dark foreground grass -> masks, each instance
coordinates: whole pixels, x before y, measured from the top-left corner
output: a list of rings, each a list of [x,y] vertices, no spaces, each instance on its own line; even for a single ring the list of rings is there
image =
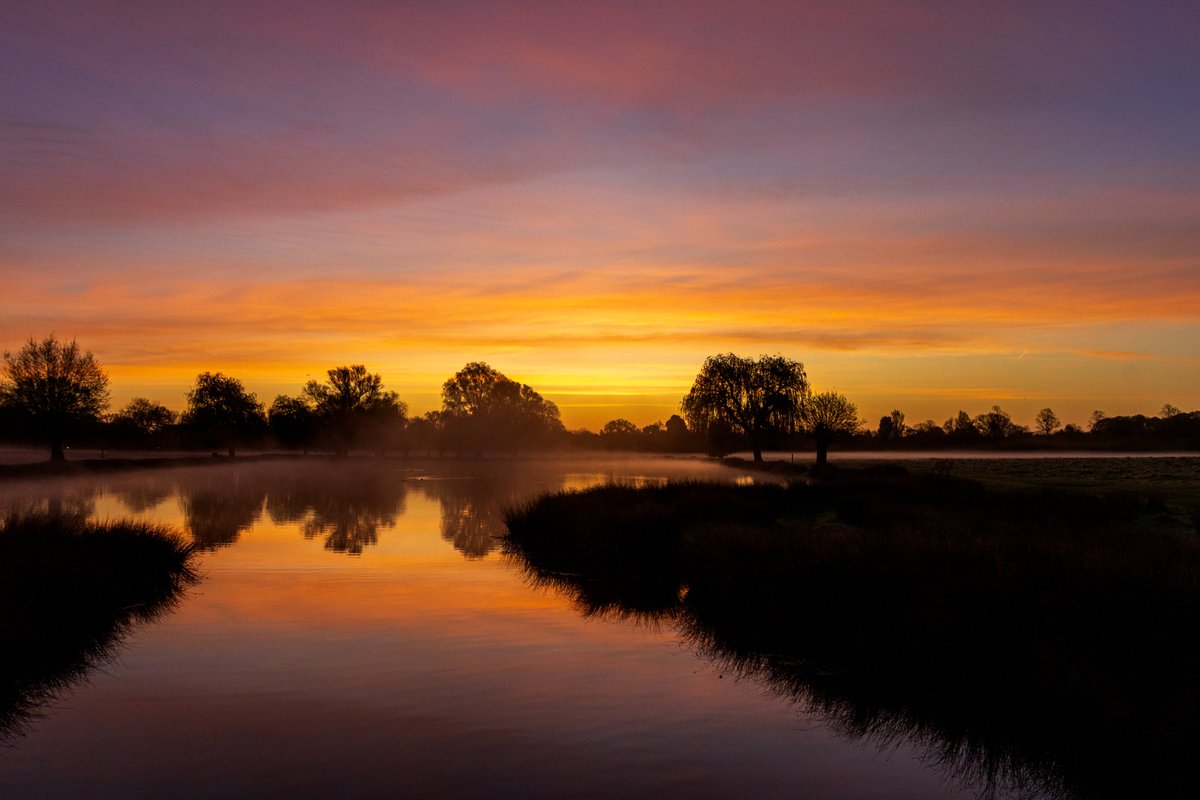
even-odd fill
[[[583,612],[669,619],[704,656],[823,711],[847,733],[886,742],[914,739],[954,775],[984,794],[1035,792],[1071,797],[1200,796],[1200,781],[1191,769],[1200,739],[1200,533],[1161,502],[1146,495],[1100,497],[1053,490],[1019,492],[987,490],[977,483],[886,468],[838,474],[827,481],[788,487],[687,484],[645,489],[606,487],[581,493],[551,495],[509,513],[507,548],[537,582],[553,584],[570,593]]]
[[[195,581],[193,546],[169,529],[140,522],[88,523],[73,517],[34,515],[10,518],[0,525],[0,640],[7,655],[0,663],[0,741],[19,736],[36,709],[112,655],[125,634],[136,624],[157,618],[176,604],[188,585]]]

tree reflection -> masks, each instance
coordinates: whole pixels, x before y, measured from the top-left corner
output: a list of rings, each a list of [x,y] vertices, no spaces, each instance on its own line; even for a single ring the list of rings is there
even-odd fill
[[[377,544],[381,528],[393,528],[405,509],[406,489],[400,475],[394,471],[381,470],[369,463],[345,468],[335,473],[319,469],[295,471],[276,476],[267,495],[267,512],[274,523],[298,523],[305,538],[323,538],[325,549],[359,556],[365,547]]]
[[[154,508],[170,497],[175,490],[173,483],[162,476],[150,474],[141,477],[134,483],[124,483],[113,492],[131,513],[140,514]]]
[[[483,558],[497,549],[506,531],[504,516],[506,509],[528,498],[533,487],[553,490],[562,487],[562,476],[557,473],[538,474],[538,470],[516,462],[475,463],[468,477],[439,480],[423,480],[417,484],[430,497],[438,500],[441,508],[441,536],[468,559]]]
[[[249,530],[261,515],[266,494],[265,485],[261,478],[249,473],[220,471],[222,472],[200,474],[180,486],[180,502],[186,525],[198,548],[212,550],[233,544],[243,531]]]

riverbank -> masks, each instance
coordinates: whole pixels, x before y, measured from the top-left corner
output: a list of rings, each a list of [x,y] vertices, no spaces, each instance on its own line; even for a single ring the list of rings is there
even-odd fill
[[[549,495],[509,513],[506,549],[535,582],[568,593],[583,614],[656,619],[675,625],[700,654],[829,714],[849,734],[887,742],[901,735],[922,739],[956,776],[983,775],[995,785],[1032,780],[1043,789],[1080,797],[1124,797],[1151,787],[1156,796],[1192,796],[1197,780],[1182,768],[1200,734],[1200,647],[1192,634],[1200,620],[1200,520],[1184,518],[1164,500],[1132,493],[1099,496],[1051,489],[1005,490],[946,475],[916,474],[887,465],[866,470],[837,470],[814,482],[736,487],[704,483],[645,488],[612,487]]]

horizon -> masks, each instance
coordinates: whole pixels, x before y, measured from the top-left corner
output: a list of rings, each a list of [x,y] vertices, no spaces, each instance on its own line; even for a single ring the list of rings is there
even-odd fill
[[[0,351],[52,334],[94,353],[111,377],[113,411],[140,395],[179,411],[196,374],[211,370],[237,378],[266,405],[338,365],[364,363],[418,415],[440,407],[440,385],[469,361],[483,361],[559,405],[566,427],[594,429],[617,417],[645,426],[674,414],[706,356],[778,354],[804,363],[813,390],[845,393],[869,425],[898,408],[910,424],[1001,407],[1024,425],[1044,406],[1081,427],[1095,409],[1111,416],[1200,409],[1200,81],[1196,77],[1200,16],[1164,3],[1014,3],[983,7],[870,4],[579,3],[536,9],[498,3],[342,4],[334,15],[317,4],[257,0],[178,8],[138,2],[8,8],[0,34],[3,176],[0,186]]]

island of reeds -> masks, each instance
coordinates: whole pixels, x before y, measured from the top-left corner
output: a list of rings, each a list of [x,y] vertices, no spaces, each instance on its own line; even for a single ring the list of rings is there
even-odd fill
[[[127,633],[136,625],[155,619],[173,607],[197,577],[194,568],[194,546],[170,529],[132,520],[95,524],[70,515],[35,514],[9,517],[0,523],[0,637],[7,655],[0,662],[0,742],[20,735],[39,708],[112,656]]]
[[[1084,494],[1060,490],[1002,490],[961,479],[888,467],[855,471],[825,471],[820,478],[781,485],[676,484],[638,488],[615,486],[548,495],[508,512],[505,548],[535,582],[567,592],[582,613],[663,620],[721,670],[752,679],[827,716],[847,734],[887,744],[909,739],[982,796],[1025,791],[1060,797],[1200,797],[1200,779],[1191,768],[1200,736],[1200,520],[1194,512],[1144,494]]]

